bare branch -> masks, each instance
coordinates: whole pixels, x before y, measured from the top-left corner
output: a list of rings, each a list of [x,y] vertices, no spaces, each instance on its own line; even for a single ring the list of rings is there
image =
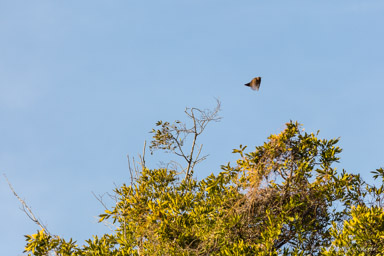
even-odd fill
[[[175,154],[182,157],[188,162],[188,158],[187,157],[184,153],[182,149],[182,143],[180,143],[176,138],[174,139],[178,148],[180,152],[181,153],[174,152]]]
[[[188,165],[186,174],[185,179],[187,179],[189,175],[191,169],[191,165],[193,160],[193,154],[196,142],[197,137],[199,134],[197,133],[196,120],[192,109],[191,114],[192,112],[192,116],[194,123],[194,138],[192,143],[191,150],[188,161]]]
[[[131,184],[132,186],[134,182],[133,181],[133,176],[134,178],[132,168],[130,162],[130,158],[128,154],[127,153],[128,167],[130,174]]]
[[[146,141],[144,141],[143,152],[142,156],[140,156],[140,160],[142,168],[143,170],[145,167],[145,155],[146,145]]]
[[[168,153],[172,153],[184,159],[187,165],[185,175],[185,180],[189,177],[196,164],[206,159],[207,155],[200,158],[200,156],[202,149],[202,144],[200,145],[196,156],[195,157],[198,136],[202,134],[208,124],[212,121],[218,122],[222,119],[218,114],[222,105],[218,99],[217,104],[213,110],[206,109],[202,110],[197,108],[185,108],[184,112],[192,122],[191,127],[187,127],[187,125],[177,120],[172,125],[168,122],[158,121],[156,125],[161,127],[157,130],[153,129],[154,136],[150,147],[152,154],[155,149],[161,149]],[[184,143],[187,139],[189,135],[193,135],[192,143],[189,149],[189,154],[186,154],[186,151]]]
[[[15,196],[20,202],[22,205],[23,209],[22,209],[29,218],[42,229],[43,229],[46,234],[50,235],[50,233],[44,224],[42,224],[40,220],[34,215],[31,209],[26,203],[23,199],[21,199],[15,191],[5,174],[3,174],[3,175],[7,182],[11,190]]]
[[[93,191],[91,192],[93,195],[100,203],[107,211],[108,209],[108,208],[103,201],[103,196],[106,194],[102,195],[98,195],[98,197]]]
[[[201,144],[198,152],[195,160],[193,166],[199,161],[199,158],[203,145]],[[206,156],[203,156],[203,158],[206,158]]]
[[[114,231],[118,229],[118,226],[117,226],[110,222],[104,219],[104,220],[101,221],[101,223],[103,223],[110,231]],[[98,217],[95,217],[97,220],[98,222]]]

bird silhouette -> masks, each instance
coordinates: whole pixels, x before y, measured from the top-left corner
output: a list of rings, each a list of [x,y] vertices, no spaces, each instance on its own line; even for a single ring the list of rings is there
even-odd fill
[[[250,81],[251,82],[245,84],[245,86],[247,86],[251,88],[252,90],[256,90],[258,91],[260,87],[261,79],[261,77],[256,77],[254,78]]]

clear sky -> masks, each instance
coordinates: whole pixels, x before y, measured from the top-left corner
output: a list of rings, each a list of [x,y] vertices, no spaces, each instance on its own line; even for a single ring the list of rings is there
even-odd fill
[[[370,180],[370,171],[384,166],[384,104],[384,4],[383,0],[297,1],[219,0],[137,1],[125,0],[103,1],[56,0],[14,1],[0,0],[0,173],[5,173],[19,195],[24,198],[52,233],[68,238],[73,237],[80,244],[93,235],[108,232],[108,228],[97,222],[96,216],[104,210],[91,193],[102,194],[129,180],[126,155],[137,156],[142,150],[144,140],[151,140],[149,132],[158,120],[184,120],[183,109],[187,107],[209,108],[214,106],[216,97],[221,100],[223,120],[208,127],[201,141],[210,158],[197,169],[199,177],[219,171],[221,165],[237,158],[230,152],[240,144],[248,145],[250,150],[264,142],[269,134],[280,132],[290,119],[301,122],[308,132],[320,130],[320,137],[329,138],[341,137],[340,145],[344,148],[339,166]],[[38,229],[20,209],[20,205],[0,176],[0,250],[2,255],[21,255],[26,241],[22,235],[34,233]],[[263,76],[260,91],[253,91],[243,85],[255,76]],[[161,155],[146,156],[149,167],[156,168]]]

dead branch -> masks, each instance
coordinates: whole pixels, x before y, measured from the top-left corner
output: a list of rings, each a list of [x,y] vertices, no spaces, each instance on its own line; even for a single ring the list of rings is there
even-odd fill
[[[31,209],[26,203],[23,199],[21,199],[12,186],[7,177],[4,173],[3,175],[7,182],[10,188],[14,195],[19,201],[22,205],[22,209],[29,218],[42,229],[43,229],[46,234],[50,235],[50,233],[46,227],[33,213]]]
[[[168,122],[159,121],[156,125],[162,127],[157,130],[153,129],[151,133],[154,133],[153,139],[149,147],[152,154],[155,149],[161,149],[168,153],[172,153],[184,159],[186,163],[186,167],[184,168],[185,178],[183,179],[188,179],[193,171],[195,165],[206,159],[208,155],[201,156],[202,148],[202,144],[198,145],[198,138],[203,132],[208,124],[212,121],[218,122],[222,119],[218,114],[221,108],[221,104],[219,100],[216,99],[217,103],[216,107],[212,110],[206,109],[202,110],[197,108],[186,108],[184,112],[192,122],[191,126],[187,127],[186,123],[183,123],[177,120],[172,125]],[[185,142],[190,135],[193,136],[190,147],[186,149]]]

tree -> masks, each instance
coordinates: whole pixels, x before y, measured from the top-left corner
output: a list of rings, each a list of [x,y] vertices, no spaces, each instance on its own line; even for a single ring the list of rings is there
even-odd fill
[[[84,246],[79,246],[72,240],[65,240],[42,229],[35,234],[26,236],[27,240],[26,251],[32,255],[234,255],[359,255],[379,255],[384,252],[383,244],[384,218],[381,196],[384,189],[366,184],[359,176],[342,171],[338,173],[332,165],[339,160],[341,149],[337,145],[339,139],[318,139],[318,133],[305,133],[297,122],[289,122],[280,134],[270,136],[264,144],[247,154],[243,145],[233,151],[241,157],[233,167],[230,163],[221,166],[222,171],[216,175],[212,174],[200,181],[193,177],[194,168],[200,160],[201,146],[195,155],[196,140],[209,122],[218,120],[219,105],[211,112],[187,108],[186,113],[193,123],[191,129],[179,121],[173,123],[158,121],[150,148],[170,151],[184,159],[186,164],[181,173],[174,168],[147,169],[143,156],[139,173],[129,185],[125,184],[115,189],[114,194],[117,204],[100,215],[100,222],[111,221],[115,228],[113,233],[87,240]],[[188,155],[184,149],[186,135],[194,135]],[[375,171],[375,177],[384,177],[382,168]]]
[[[327,250],[323,249],[324,255],[331,255],[335,256],[348,255],[384,255],[384,199],[383,195],[384,187],[384,169],[380,168],[373,172],[375,180],[376,178],[381,177],[383,183],[378,187],[366,184],[366,188],[363,193],[365,198],[367,196],[371,199],[365,204],[359,204],[356,206],[352,206],[349,213],[349,219],[343,222],[342,226],[338,226],[337,223],[333,223],[330,233],[334,239],[331,246]]]

